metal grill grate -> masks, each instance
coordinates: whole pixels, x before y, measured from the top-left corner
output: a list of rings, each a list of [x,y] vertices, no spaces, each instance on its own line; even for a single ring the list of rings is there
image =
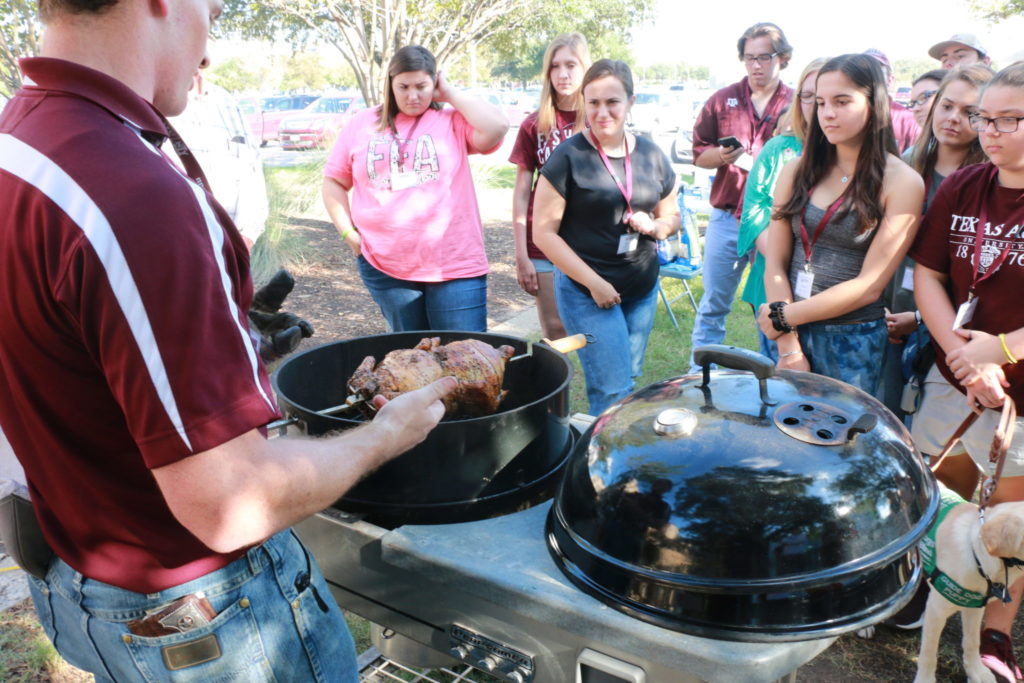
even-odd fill
[[[458,671],[445,667],[428,670],[411,668],[386,658],[375,648],[371,648],[358,656],[360,683],[390,683],[396,681],[412,683],[501,683],[499,679],[467,665],[461,666]]]

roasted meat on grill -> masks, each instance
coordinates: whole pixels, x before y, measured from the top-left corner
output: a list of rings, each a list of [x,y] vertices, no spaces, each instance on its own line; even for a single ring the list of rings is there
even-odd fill
[[[515,353],[511,346],[494,347],[482,341],[473,339],[461,340],[442,345],[439,338],[424,338],[412,349],[401,349],[389,352],[378,364],[373,356],[366,356],[347,383],[349,392],[368,401],[375,395],[381,395],[389,399],[424,386],[444,376],[454,376],[459,382],[457,389],[445,398],[446,416],[473,417],[495,413],[505,393],[501,390],[506,362]]]

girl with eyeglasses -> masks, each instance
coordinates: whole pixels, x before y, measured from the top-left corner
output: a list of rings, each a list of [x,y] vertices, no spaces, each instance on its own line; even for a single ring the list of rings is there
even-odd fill
[[[882,68],[873,56],[850,54],[830,59],[819,71],[815,87],[816,105],[802,157],[784,167],[776,189],[774,211],[768,231],[765,282],[768,304],[760,306],[759,323],[764,335],[778,342],[778,367],[815,372],[839,379],[874,394],[879,383],[886,336],[882,293],[912,242],[923,199],[923,182],[898,156],[889,113],[889,100]]]
[[[916,423],[926,420],[943,428],[947,437],[972,410],[982,414],[961,440],[965,450],[983,473],[993,473],[987,455],[1002,404],[1008,399],[1020,406],[1024,398],[1024,341],[1024,307],[1019,300],[1024,287],[1024,132],[1024,62],[1016,62],[996,74],[983,88],[977,111],[968,118],[989,161],[953,171],[943,182],[927,212],[911,255],[917,263],[914,279],[916,301],[938,355]],[[1012,603],[991,602],[987,608],[981,648],[982,660],[996,675],[1012,681],[1021,677],[1009,634],[1024,586],[1019,580],[1011,588]],[[1001,479],[990,504],[1024,500],[1024,420],[1018,418],[1015,436],[1008,450]]]
[[[925,130],[925,122],[935,94],[948,71],[944,69],[934,69],[919,76],[913,81],[908,108],[913,112],[915,120],[920,128]]]
[[[826,58],[817,58],[805,67],[798,80],[799,90],[795,93],[789,109],[780,119],[776,135],[766,143],[750,171],[745,188],[737,245],[737,255],[743,257],[756,247],[750,272],[741,298],[751,305],[756,319],[759,307],[766,302],[764,286],[765,254],[767,242],[766,229],[771,218],[772,196],[781,171],[787,163],[801,154],[809,120],[814,116],[815,94],[814,89],[818,71],[825,63]],[[761,353],[777,361],[777,346],[759,331]]]

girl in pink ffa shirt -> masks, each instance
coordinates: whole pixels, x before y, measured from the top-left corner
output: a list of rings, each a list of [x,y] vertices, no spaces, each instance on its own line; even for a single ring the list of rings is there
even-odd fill
[[[513,224],[518,282],[524,291],[536,297],[538,315],[544,336],[552,340],[566,335],[557,309],[553,285],[554,266],[532,241],[532,219],[535,185],[538,172],[558,144],[584,129],[585,119],[581,86],[583,77],[591,62],[586,38],[578,33],[558,35],[549,45],[544,55],[542,73],[548,74],[538,110],[528,115],[521,124],[509,161],[518,166],[513,194]]]
[[[1020,300],[1024,285],[1024,132],[1024,62],[1017,62],[1002,70],[984,87],[978,108],[968,118],[990,163],[970,165],[951,173],[941,184],[927,212],[911,255],[917,264],[914,273],[914,296],[937,351],[936,366],[928,375],[923,403],[913,423],[915,440],[920,428],[941,429],[947,439],[972,409],[982,414],[965,434],[961,444],[983,473],[993,474],[987,455],[1003,401],[1014,401],[1019,408],[1024,398],[1024,348],[1024,308]],[[1009,587],[1013,602],[991,601],[987,607],[981,646],[982,662],[1003,679],[1013,680],[1021,678],[1009,634],[1024,586],[1020,580]],[[1018,419],[998,487],[990,499],[991,504],[1024,500],[1024,420]]]
[[[357,114],[340,134],[324,170],[323,196],[326,208],[340,235],[356,254],[360,276],[393,331],[422,330],[486,331],[486,275],[488,268],[483,242],[482,227],[468,162],[468,153],[491,153],[499,147],[509,126],[506,117],[494,106],[452,88],[438,70],[432,53],[420,46],[406,46],[397,51],[389,63],[385,83],[385,104]]]

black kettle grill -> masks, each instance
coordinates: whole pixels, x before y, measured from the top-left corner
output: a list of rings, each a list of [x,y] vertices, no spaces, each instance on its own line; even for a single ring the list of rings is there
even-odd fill
[[[603,412],[576,444],[546,527],[549,549],[556,563],[573,583],[613,608],[668,629],[716,639],[762,642],[827,638],[886,619],[909,600],[922,576],[914,547],[938,515],[938,487],[902,424],[873,397],[842,382],[811,373],[777,370],[767,358],[735,347],[711,346],[696,350],[695,359],[705,372],[657,383],[640,390]],[[709,370],[711,362],[733,370]]]

